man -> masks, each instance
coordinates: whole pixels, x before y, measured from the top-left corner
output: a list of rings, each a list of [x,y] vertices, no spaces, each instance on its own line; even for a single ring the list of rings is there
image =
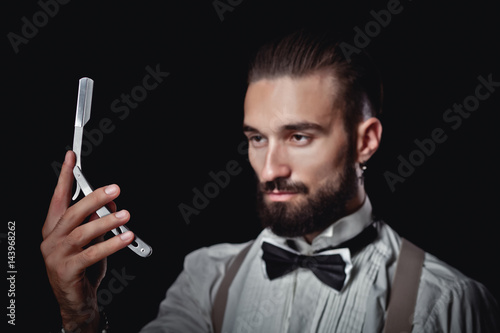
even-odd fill
[[[376,71],[365,54],[346,59],[337,41],[328,35],[316,35],[301,31],[264,46],[256,55],[249,71],[248,88],[245,100],[243,130],[249,141],[249,159],[258,179],[258,210],[264,229],[257,239],[246,244],[221,244],[195,251],[186,257],[184,269],[161,304],[157,319],[144,327],[143,332],[212,332],[215,326],[223,332],[381,332],[384,327],[391,288],[402,241],[395,231],[382,222],[372,220],[370,201],[362,185],[365,164],[379,147],[383,127],[377,118],[382,102],[382,85]],[[105,258],[132,242],[134,235],[130,232],[100,242],[92,241],[131,218],[126,210],[98,219],[94,215],[89,223],[81,224],[86,217],[120,195],[116,184],[101,188],[69,208],[74,155],[68,151],[42,232],[44,239],[41,246],[50,282],[59,303],[65,331],[97,332],[107,323],[97,309],[96,290],[104,274]],[[412,321],[413,332],[491,332],[499,330],[497,303],[484,287],[429,254],[425,254]],[[212,320],[221,289],[227,294],[220,324]],[[223,282],[236,259],[241,261],[228,285]],[[318,270],[320,266],[337,272],[326,274]],[[291,265],[283,258],[291,258]]]

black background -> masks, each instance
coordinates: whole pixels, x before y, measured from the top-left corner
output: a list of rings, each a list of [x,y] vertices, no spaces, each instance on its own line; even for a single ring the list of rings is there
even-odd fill
[[[2,188],[4,192],[0,223],[0,233],[6,234],[8,221],[16,221],[16,327],[8,326],[11,331],[25,331],[28,326],[39,332],[56,331],[59,321],[58,308],[49,285],[40,251],[41,229],[57,177],[51,163],[62,162],[67,147],[72,145],[74,115],[79,77],[88,76],[95,80],[91,119],[85,129],[98,129],[100,119],[109,118],[115,130],[102,136],[82,162],[84,173],[95,188],[117,182],[123,191],[116,204],[131,211],[130,227],[154,248],[153,255],[145,260],[125,249],[109,258],[108,269],[134,276],[120,293],[113,294],[106,309],[116,332],[135,332],[156,316],[158,305],[181,269],[184,255],[197,248],[221,242],[242,242],[253,238],[261,231],[254,212],[254,176],[245,156],[237,149],[243,138],[241,127],[248,57],[260,43],[272,37],[314,21],[346,33],[353,45],[354,26],[364,30],[365,24],[373,19],[369,11],[386,9],[388,1],[357,2],[323,1],[243,1],[219,17],[211,1],[142,2],[74,1],[59,6],[59,12],[41,26],[37,34],[15,52],[7,36],[10,31],[20,35],[24,16],[33,23],[33,15],[42,9],[36,1],[8,2],[2,8],[2,78]],[[384,131],[381,147],[368,165],[366,186],[376,213],[406,238],[487,286],[496,298],[500,298],[498,263],[498,133],[500,90],[493,93],[455,130],[442,120],[445,111],[474,93],[480,75],[500,82],[498,37],[499,21],[493,2],[442,2],[402,0],[402,13],[392,16],[391,23],[372,38],[367,48],[383,74],[385,85]],[[406,158],[416,147],[413,140],[429,138],[433,128],[442,128],[449,138],[392,192],[383,176],[386,171],[397,173],[399,154]],[[181,202],[192,206],[193,188],[202,189],[210,181],[209,172],[222,170],[234,159],[243,170],[187,224],[177,208]],[[146,66],[157,67],[171,74],[123,119],[111,110],[111,103],[142,83]],[[0,290],[2,325],[7,321],[8,287],[5,279]],[[6,239],[1,237],[0,267],[7,272]],[[113,275],[109,274],[102,285],[105,289]]]

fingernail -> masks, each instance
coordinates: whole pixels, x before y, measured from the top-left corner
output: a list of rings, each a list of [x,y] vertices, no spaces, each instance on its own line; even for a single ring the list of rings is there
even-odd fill
[[[119,219],[125,218],[127,214],[125,210],[121,210],[121,211],[115,213],[115,217]]]
[[[131,231],[127,231],[127,232],[120,234],[119,236],[122,241],[126,241],[130,240],[133,236],[133,233]]]
[[[106,194],[110,195],[115,194],[118,190],[118,186],[116,185],[110,185],[106,187],[104,191],[105,191]]]

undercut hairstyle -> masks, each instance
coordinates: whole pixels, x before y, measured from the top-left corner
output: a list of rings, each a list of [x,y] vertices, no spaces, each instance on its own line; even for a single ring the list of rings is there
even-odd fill
[[[356,128],[361,121],[370,117],[376,117],[380,115],[382,109],[383,87],[380,75],[371,58],[362,50],[357,55],[346,57],[341,47],[342,41],[337,35],[327,32],[318,33],[302,29],[284,37],[270,42],[262,46],[256,53],[250,63],[248,74],[248,84],[264,79],[272,79],[287,76],[294,78],[300,78],[323,71],[331,74],[335,83],[335,90],[334,110],[341,110],[344,121],[344,127],[348,135],[349,143],[355,145],[357,137]]]

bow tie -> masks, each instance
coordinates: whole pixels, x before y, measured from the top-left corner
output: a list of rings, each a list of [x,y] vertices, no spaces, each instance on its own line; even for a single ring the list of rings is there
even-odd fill
[[[270,280],[275,279],[291,272],[300,267],[310,269],[319,280],[338,291],[340,291],[348,280],[352,269],[351,254],[356,252],[374,240],[377,234],[373,224],[364,230],[358,235],[337,247],[324,249],[325,252],[315,254],[310,256],[301,254],[291,249],[275,245],[265,241],[262,244],[263,253],[262,257],[265,262],[266,271]]]
[[[318,279],[338,291],[341,290],[348,275],[350,269],[346,271],[346,267],[353,267],[350,263],[350,253],[344,254],[345,258],[338,253],[327,255],[318,255],[308,256],[295,253],[267,242],[262,242],[263,253],[262,257],[266,264],[266,271],[270,280],[277,278],[291,272],[300,267],[310,269]]]

